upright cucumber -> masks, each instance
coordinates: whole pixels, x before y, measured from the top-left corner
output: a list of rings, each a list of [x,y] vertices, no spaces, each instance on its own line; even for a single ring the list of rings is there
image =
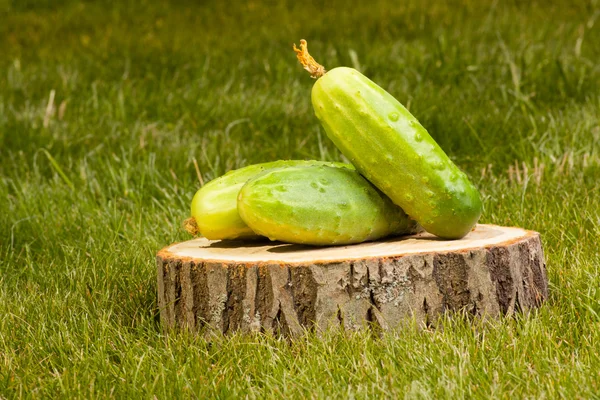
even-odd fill
[[[197,191],[192,200],[191,207],[191,219],[185,221],[192,233],[198,233],[210,240],[251,238],[258,236],[244,222],[240,217],[237,210],[237,197],[241,188],[248,180],[264,171],[275,168],[284,168],[294,166],[324,165],[354,169],[352,165],[334,162],[291,160],[281,160],[272,162],[252,165],[239,169],[231,171],[209,182]]]
[[[238,210],[241,217],[252,230],[261,235],[284,242],[317,245],[336,245],[357,243],[396,234],[403,234],[415,232],[417,225],[403,211],[365,179],[355,170],[325,166],[299,166],[282,169],[270,169],[249,180],[241,189],[238,198]]]
[[[467,234],[477,222],[482,212],[482,204],[478,190],[448,157],[426,130],[404,106],[382,88],[354,69],[341,67],[327,71],[308,54],[306,42],[302,39],[300,49],[294,48],[301,63],[317,80],[312,89],[312,103],[316,114],[330,139],[361,173],[428,231],[442,238],[457,239]]]

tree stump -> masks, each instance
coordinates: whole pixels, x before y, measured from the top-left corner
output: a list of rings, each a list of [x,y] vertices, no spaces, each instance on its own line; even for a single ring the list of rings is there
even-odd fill
[[[215,331],[225,334],[236,331],[270,331],[295,336],[307,330],[347,329],[354,330],[371,326],[385,330],[397,328],[408,318],[414,318],[421,324],[432,325],[441,314],[459,311],[482,317],[507,315],[537,307],[547,298],[548,283],[539,233],[518,228],[480,224],[463,239],[450,241],[437,238],[425,232],[413,235],[347,246],[317,247],[270,242],[211,241],[200,238],[169,246],[157,254],[160,319],[166,329],[178,327],[186,329]]]

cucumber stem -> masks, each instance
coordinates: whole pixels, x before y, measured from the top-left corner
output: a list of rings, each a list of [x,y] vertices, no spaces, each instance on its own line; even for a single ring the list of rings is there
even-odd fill
[[[302,65],[304,69],[310,73],[312,78],[317,79],[324,75],[326,71],[324,67],[316,62],[312,56],[308,53],[307,44],[306,40],[302,39],[300,41],[300,49],[298,49],[294,43],[293,49],[296,53],[297,58]]]
[[[196,222],[195,218],[191,217],[183,221],[183,228],[190,234],[194,236],[198,236],[199,232],[197,223]]]

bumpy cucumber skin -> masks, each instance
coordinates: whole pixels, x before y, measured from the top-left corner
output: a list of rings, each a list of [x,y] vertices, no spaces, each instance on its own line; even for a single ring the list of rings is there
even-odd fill
[[[335,162],[328,162],[309,160],[280,160],[271,162],[252,165],[228,172],[222,176],[209,182],[197,191],[191,202],[191,215],[195,220],[201,235],[211,240],[258,238],[257,234],[244,223],[237,210],[237,197],[242,186],[251,178],[269,169],[296,166],[326,165],[334,167],[354,169],[352,165]]]
[[[482,204],[478,190],[449,158],[412,114],[399,102],[382,88],[354,69],[341,67],[330,70],[317,80],[312,90],[312,101],[315,112],[330,139],[361,173],[428,231],[444,239],[458,239],[467,234],[477,222],[482,212]]]
[[[316,245],[336,245],[349,244],[378,239],[390,235],[412,233],[416,231],[416,222],[408,217],[401,208],[397,206],[357,172],[353,170],[323,166],[310,166],[269,170],[251,179],[243,186],[238,197],[238,211],[243,220],[256,232],[271,239],[292,243]]]

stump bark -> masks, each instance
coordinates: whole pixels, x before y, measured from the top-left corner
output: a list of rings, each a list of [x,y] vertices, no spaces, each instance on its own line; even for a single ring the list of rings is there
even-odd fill
[[[158,276],[158,299],[161,320],[165,329],[180,328],[227,334],[236,331],[272,331],[295,336],[307,330],[347,329],[352,330],[370,327],[386,330],[396,328],[409,318],[415,318],[419,324],[434,325],[437,318],[445,313],[459,311],[482,317],[497,317],[537,307],[548,297],[548,282],[539,233],[518,228],[480,224],[463,239],[451,241],[442,240],[426,233],[348,246],[316,247],[269,242],[210,241],[200,238],[172,245],[160,251],[157,256]]]

